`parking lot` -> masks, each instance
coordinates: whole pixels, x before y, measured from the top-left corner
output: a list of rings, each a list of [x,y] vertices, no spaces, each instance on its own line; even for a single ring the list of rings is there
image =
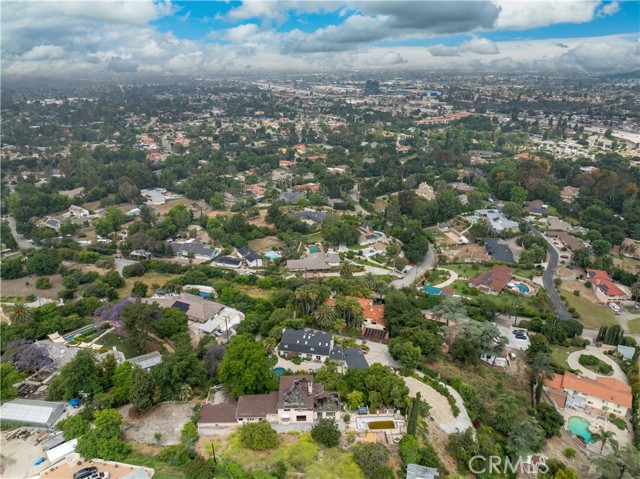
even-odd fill
[[[497,325],[502,334],[508,339],[507,347],[511,349],[525,351],[529,348],[530,342],[528,335],[527,336],[526,331],[521,328],[511,326],[509,327]],[[517,339],[514,333],[515,330],[525,331],[526,339]]]

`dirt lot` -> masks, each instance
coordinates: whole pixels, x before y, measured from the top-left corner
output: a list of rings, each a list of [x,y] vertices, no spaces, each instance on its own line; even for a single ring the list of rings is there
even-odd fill
[[[200,210],[206,214],[210,212],[211,210],[210,206],[205,202],[201,200],[197,201],[190,200],[186,198],[180,198],[176,200],[168,200],[164,205],[160,205],[156,206],[161,215],[166,215],[170,209],[179,204],[182,204],[193,211],[196,217],[200,215]]]
[[[278,238],[271,236],[266,237],[249,241],[249,247],[260,253],[271,251],[273,246],[279,249],[282,245],[282,242]]]
[[[25,440],[21,439],[4,440],[7,433],[2,433],[2,439],[0,442],[0,448],[3,457],[0,463],[0,477],[11,479],[16,479],[29,477],[49,464],[47,460],[39,466],[35,466],[35,462],[42,457],[46,457],[42,447],[35,442],[36,438],[43,430],[34,430],[35,432]]]
[[[580,478],[587,477],[591,462],[589,457],[576,444],[570,436],[568,432],[563,430],[560,437],[554,437],[547,440],[547,444],[542,453],[548,458],[554,458],[566,463],[570,467],[574,469]],[[567,459],[563,452],[568,448],[574,448],[577,452],[576,457],[572,459]]]
[[[194,402],[187,403],[164,403],[141,417],[136,419],[131,419],[128,414],[129,410],[132,406],[128,405],[122,407],[118,410],[130,425],[125,432],[125,436],[126,440],[132,441],[144,444],[154,444],[158,441],[153,437],[157,433],[162,434],[160,444],[164,446],[179,444],[181,431],[184,425],[189,419],[193,413]]]
[[[25,297],[31,294],[36,296],[54,300],[58,300],[58,297],[57,293],[63,288],[61,276],[57,274],[49,276],[49,280],[51,285],[51,289],[37,289],[35,286],[35,282],[38,276],[32,275],[27,276],[17,279],[12,280],[2,279],[1,292],[2,296],[18,296]]]
[[[458,246],[444,249],[444,253],[447,257],[449,261],[453,261],[455,259],[462,261],[478,262],[479,261],[488,261],[491,259],[486,252],[483,246],[471,243],[466,245]]]

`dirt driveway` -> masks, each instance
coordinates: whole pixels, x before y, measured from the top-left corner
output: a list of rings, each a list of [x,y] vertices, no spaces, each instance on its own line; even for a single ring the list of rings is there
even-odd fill
[[[125,431],[125,439],[144,444],[156,444],[155,434],[160,432],[161,436],[159,444],[165,446],[179,444],[181,431],[184,425],[189,419],[193,413],[193,407],[196,402],[189,402],[185,403],[165,403],[161,405],[139,418],[133,419],[128,416],[129,409],[133,406],[129,405],[124,406],[118,410],[130,425]]]

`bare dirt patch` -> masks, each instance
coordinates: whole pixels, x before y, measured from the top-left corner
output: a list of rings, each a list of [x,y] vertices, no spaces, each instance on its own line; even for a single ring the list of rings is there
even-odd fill
[[[454,261],[471,262],[488,261],[491,259],[484,249],[484,247],[477,244],[470,243],[470,244],[446,248],[444,253],[448,260],[452,262]]]
[[[133,419],[129,417],[129,410],[133,405],[125,405],[118,410],[130,425],[125,431],[125,436],[126,440],[144,444],[156,444],[155,433],[161,433],[160,446],[180,444],[180,434],[184,425],[189,419],[193,413],[194,402],[187,403],[164,403],[140,417]]]
[[[547,440],[547,444],[542,452],[548,459],[553,458],[564,462],[576,471],[578,477],[588,477],[588,472],[591,464],[590,457],[579,447],[575,443],[567,432],[563,430],[560,437],[554,437]],[[571,459],[567,458],[564,453],[567,448],[574,448],[577,452],[575,458]]]
[[[277,238],[273,236],[267,236],[267,237],[251,240],[248,243],[251,248],[260,253],[272,251],[272,247],[280,248],[282,246],[282,242]]]
[[[58,298],[57,292],[63,289],[62,278],[59,274],[48,276],[51,286],[49,289],[37,289],[35,286],[35,282],[38,277],[34,275],[27,276],[17,279],[10,280],[4,279],[2,280],[1,291],[2,296],[7,296],[26,297],[32,294],[39,297],[55,300],[59,299]]]

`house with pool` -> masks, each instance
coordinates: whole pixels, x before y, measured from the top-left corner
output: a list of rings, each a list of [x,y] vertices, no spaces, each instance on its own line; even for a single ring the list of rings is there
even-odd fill
[[[545,380],[545,386],[548,396],[559,409],[584,411],[605,416],[612,413],[625,418],[630,417],[632,406],[632,394],[631,387],[617,379],[606,377],[599,377],[592,379],[576,375],[570,372],[566,372],[561,375],[557,374],[551,379]]]
[[[490,271],[484,272],[475,277],[468,279],[468,286],[471,288],[475,288],[484,293],[497,295],[505,288],[512,278],[512,269],[505,265],[494,265]]]

